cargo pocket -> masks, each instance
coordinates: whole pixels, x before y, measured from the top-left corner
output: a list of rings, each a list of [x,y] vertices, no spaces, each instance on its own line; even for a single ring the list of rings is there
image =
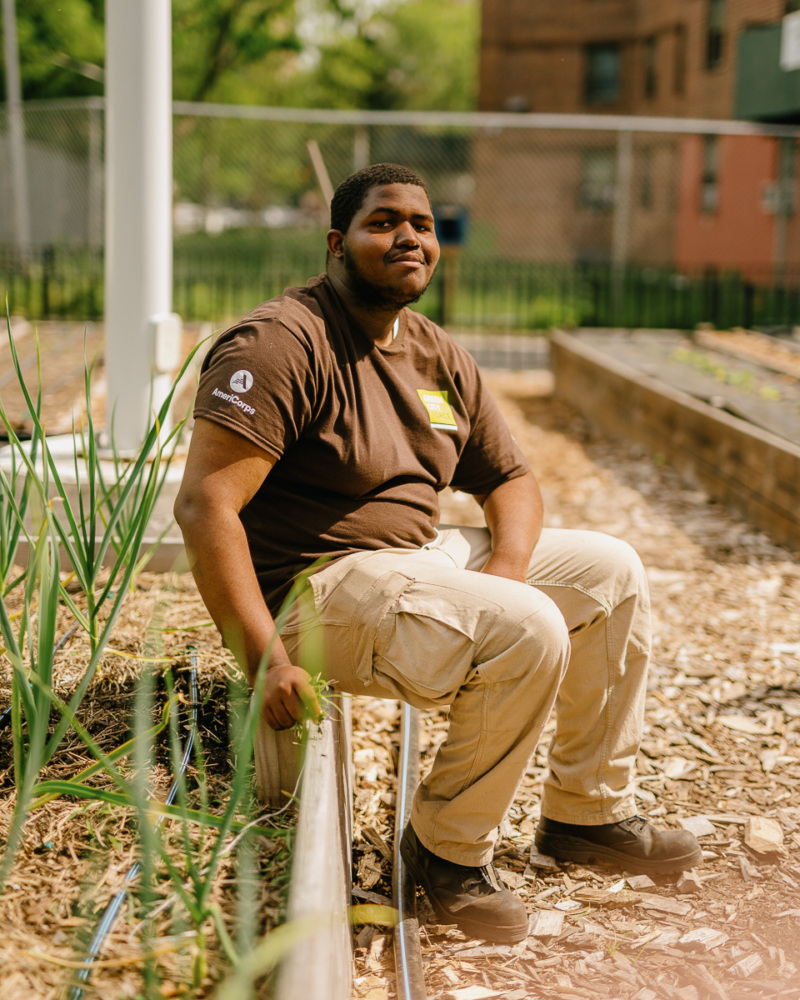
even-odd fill
[[[449,704],[478,668],[476,657],[480,645],[503,611],[499,605],[469,591],[417,580],[410,582],[387,612],[377,634],[374,659],[375,679],[419,707]]]
[[[342,678],[342,674],[349,674],[365,685],[371,682],[373,674],[373,651],[376,633],[385,615],[412,581],[410,577],[389,567],[397,562],[396,554],[371,553],[369,558],[360,560],[346,574],[337,585],[329,589],[324,587],[318,588],[321,600],[316,606],[316,614],[325,634],[331,638],[328,643],[330,676]]]

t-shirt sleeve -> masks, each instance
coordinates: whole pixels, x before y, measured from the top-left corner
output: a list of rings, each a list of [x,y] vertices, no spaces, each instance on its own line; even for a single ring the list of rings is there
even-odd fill
[[[233,328],[220,336],[203,362],[193,416],[210,420],[240,434],[278,459],[298,439],[312,418],[314,374],[308,344],[277,320],[265,320]]]
[[[474,494],[488,493],[505,481],[524,475],[531,467],[511,432],[496,402],[482,380],[474,361],[470,357],[467,369],[462,373],[464,396],[470,409],[471,431],[461,454],[450,485],[455,489]]]

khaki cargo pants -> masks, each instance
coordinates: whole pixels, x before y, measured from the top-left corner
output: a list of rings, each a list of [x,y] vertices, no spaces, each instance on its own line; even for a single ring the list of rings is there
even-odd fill
[[[449,707],[449,731],[416,795],[410,820],[422,844],[439,856],[464,865],[483,865],[491,859],[497,826],[508,809],[554,706],[556,722],[542,795],[541,814],[563,822],[595,825],[634,816],[633,767],[641,735],[649,648],[649,602],[645,572],[635,552],[625,542],[594,532],[545,528],[531,560],[527,585],[478,572],[491,552],[488,530],[445,526],[434,543],[420,550],[382,550],[352,554],[314,573],[305,610],[292,615],[281,636],[294,662],[319,670],[308,658],[323,645],[326,674],[338,689],[357,695],[398,698],[421,709]]]

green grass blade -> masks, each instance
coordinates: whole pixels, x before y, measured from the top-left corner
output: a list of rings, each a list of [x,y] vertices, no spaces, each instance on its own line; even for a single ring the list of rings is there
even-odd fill
[[[48,780],[35,784],[37,795],[70,796],[84,800],[97,800],[134,809],[135,806],[130,795],[86,785],[77,785],[65,780]],[[275,839],[279,837],[288,836],[289,830],[236,821],[225,825],[225,832],[243,833]],[[224,818],[208,812],[187,808],[185,812],[186,821],[199,825],[223,830]],[[151,816],[161,816],[165,819],[182,819],[184,815],[179,807],[162,803],[148,798],[145,812]]]
[[[67,724],[73,727],[89,752],[102,767],[102,768],[123,792],[128,792],[129,784],[115,766],[112,760],[99,746],[88,731],[79,720],[70,706],[57,696],[36,674],[31,674],[31,683],[40,689],[50,704],[56,707],[67,720]],[[51,758],[45,756],[44,764]]]
[[[244,956],[227,978],[220,983],[213,995],[212,1000],[251,1000],[254,983],[260,977],[274,968],[293,948],[329,927],[338,925],[345,918],[350,924],[373,923],[391,927],[397,923],[397,911],[390,907],[374,906],[354,906],[345,913],[320,914],[285,923],[267,933],[251,952]]]
[[[106,761],[113,764],[129,755],[135,748],[137,739],[142,738],[150,741],[167,727],[171,712],[172,702],[167,701],[162,711],[161,720],[150,729],[138,737],[134,737],[104,756],[104,758],[87,767],[72,778],[67,779],[67,784],[74,785],[82,784],[105,768]],[[34,800],[31,805],[31,810],[46,804],[58,795],[44,795]],[[37,784],[35,791],[39,793],[40,786]]]
[[[12,688],[18,708],[12,711],[13,736],[15,743],[16,798],[0,873],[0,893],[14,863],[33,795],[33,789],[43,765],[50,709],[49,701],[40,695],[40,689],[48,687],[52,664],[58,591],[58,574],[55,564],[50,534],[44,526],[32,557],[33,563],[25,589],[25,612],[20,628],[20,636],[26,628],[34,590],[33,579],[39,580],[39,594],[37,642],[29,641],[30,670],[23,672],[21,657],[15,664],[12,659]],[[24,712],[28,738],[27,744],[23,743],[22,713],[20,707]],[[18,646],[22,650],[24,643],[18,637]],[[48,679],[46,684],[42,679],[42,675]]]

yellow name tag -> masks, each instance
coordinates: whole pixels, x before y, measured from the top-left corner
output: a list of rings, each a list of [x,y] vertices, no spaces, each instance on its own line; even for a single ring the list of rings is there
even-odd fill
[[[429,415],[431,427],[451,431],[457,429],[457,423],[451,407],[447,401],[448,391],[417,389],[418,394]]]

